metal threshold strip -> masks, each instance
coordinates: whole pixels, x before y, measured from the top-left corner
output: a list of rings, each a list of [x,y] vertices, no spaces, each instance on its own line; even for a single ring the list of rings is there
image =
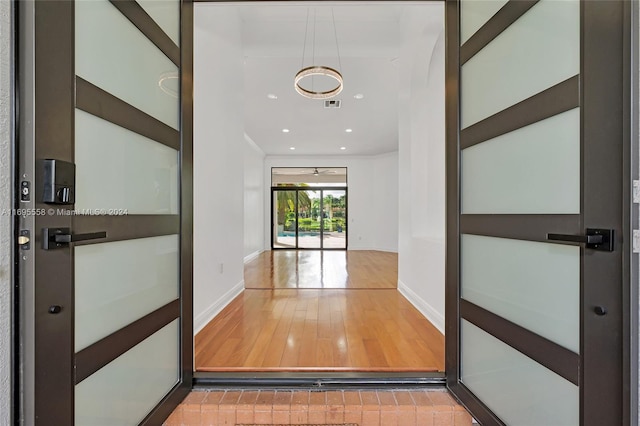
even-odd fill
[[[209,372],[194,372],[193,389],[236,388],[289,388],[312,389],[357,389],[368,388],[385,389],[437,387],[442,387],[446,386],[445,374],[438,372],[404,372],[375,373],[359,372],[348,373],[308,372]]]

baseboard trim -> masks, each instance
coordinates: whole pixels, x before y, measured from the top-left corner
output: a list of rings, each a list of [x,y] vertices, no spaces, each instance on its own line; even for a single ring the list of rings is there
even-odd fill
[[[257,250],[244,257],[244,262],[245,264],[248,263],[258,257],[264,250]]]
[[[244,290],[244,280],[242,280],[237,284],[235,285],[217,300],[208,308],[194,319],[194,335],[199,332],[235,298]]]
[[[398,280],[398,291],[417,309],[442,333],[445,334],[445,317],[432,307],[432,306],[419,296],[405,284],[402,281]]]
[[[357,246],[355,247],[349,247],[348,250],[351,251],[377,251],[394,253],[398,253],[397,249],[384,248],[378,247],[373,247]]]
[[[386,248],[377,247],[372,249],[372,250],[386,252],[394,253],[398,253],[398,249],[396,248],[394,249],[390,248]]]

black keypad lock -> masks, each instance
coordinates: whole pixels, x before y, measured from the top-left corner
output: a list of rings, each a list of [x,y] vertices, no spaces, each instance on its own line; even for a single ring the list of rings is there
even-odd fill
[[[43,161],[44,174],[43,177],[44,183],[43,202],[51,204],[71,205],[75,203],[75,164],[61,160],[47,159]]]

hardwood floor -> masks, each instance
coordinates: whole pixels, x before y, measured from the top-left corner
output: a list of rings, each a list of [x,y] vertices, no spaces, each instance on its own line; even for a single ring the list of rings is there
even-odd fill
[[[395,288],[383,288],[397,279],[397,256],[389,253],[375,252],[280,252],[266,254],[246,265],[245,276],[249,285],[264,287],[248,288],[234,300],[195,337],[196,371],[444,371],[444,336],[405,299]],[[291,286],[295,284],[301,288],[273,288],[279,286]],[[368,281],[376,288],[366,290]],[[343,288],[321,288],[332,285]],[[389,263],[391,271],[382,266]]]
[[[291,288],[362,288],[371,289],[380,288],[395,289],[397,285],[397,269],[398,257],[396,253],[376,251],[307,251],[278,250],[264,252],[245,266],[245,288],[266,288],[270,289]]]

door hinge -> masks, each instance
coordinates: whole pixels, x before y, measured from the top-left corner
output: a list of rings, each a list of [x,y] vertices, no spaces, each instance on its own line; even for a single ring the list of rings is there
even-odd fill
[[[640,230],[633,230],[633,238],[632,247],[633,253],[640,253]]]
[[[633,200],[633,203],[640,203],[640,180],[633,180],[633,192],[632,196]]]

